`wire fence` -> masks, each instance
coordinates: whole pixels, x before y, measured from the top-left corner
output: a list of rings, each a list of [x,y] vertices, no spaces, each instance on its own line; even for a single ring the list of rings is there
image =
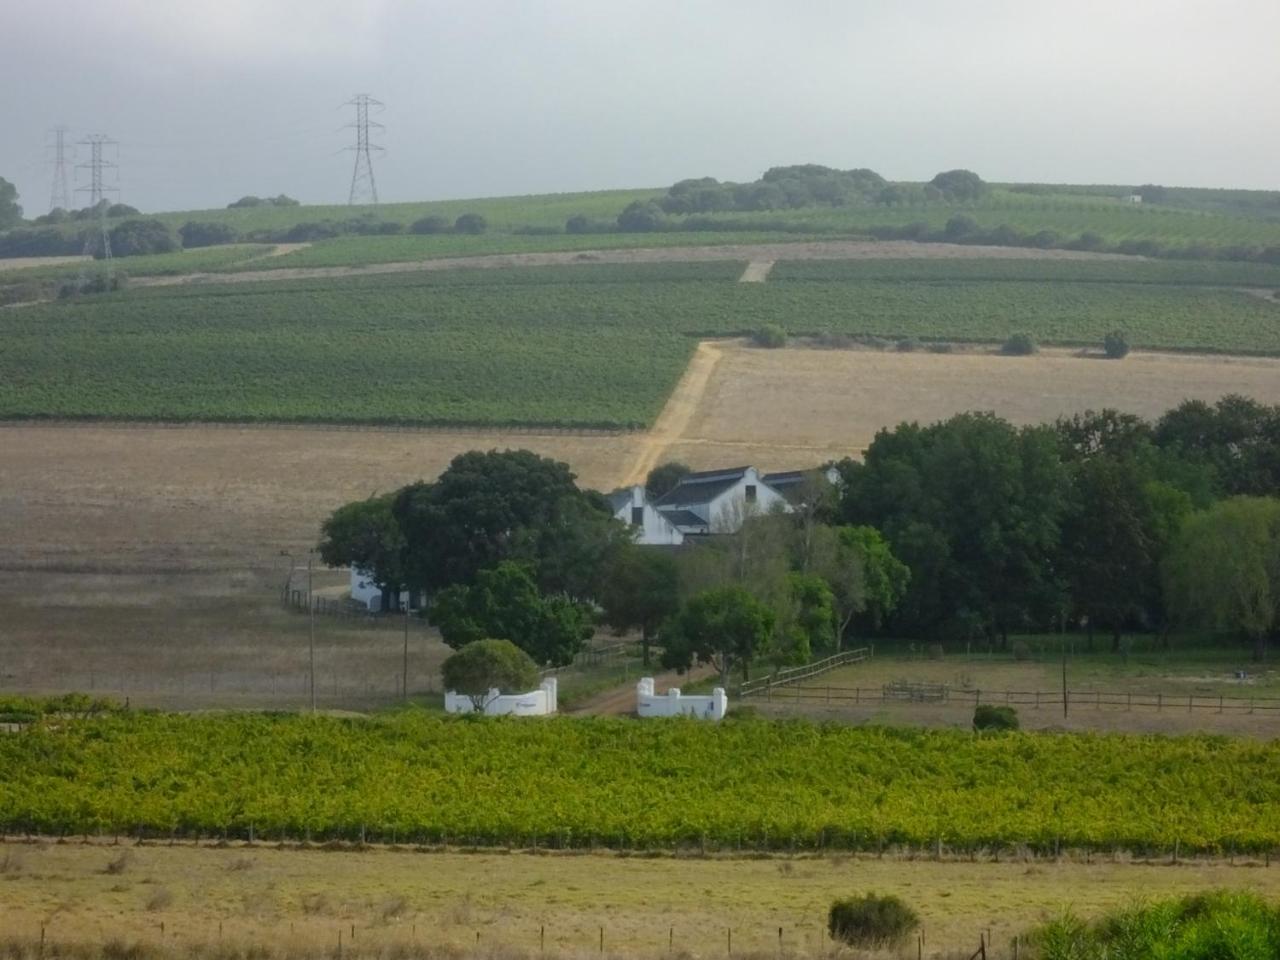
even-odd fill
[[[1152,710],[1156,712],[1273,713],[1280,711],[1280,697],[1231,697],[1223,695],[1147,693],[1122,691],[1083,690],[1032,691],[955,688],[940,684],[895,682],[875,687],[822,686],[795,684],[764,687],[762,695],[768,702],[848,706],[901,703],[924,706],[956,706],[1003,705],[1035,709],[1054,708],[1130,711]]]

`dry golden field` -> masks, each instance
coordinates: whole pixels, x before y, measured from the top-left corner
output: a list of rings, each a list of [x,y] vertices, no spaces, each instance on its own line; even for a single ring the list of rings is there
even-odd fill
[[[547,953],[598,954],[602,927],[607,955],[652,956],[721,957],[731,944],[735,955],[777,957],[781,930],[783,955],[815,956],[825,950],[825,913],[833,898],[870,891],[899,894],[922,915],[925,957],[967,956],[988,930],[999,958],[1009,957],[1012,938],[1069,908],[1088,917],[1141,896],[1154,897],[1228,886],[1280,897],[1280,865],[1209,863],[1159,864],[1077,860],[929,861],[890,856],[744,859],[415,852],[410,848],[335,851],[237,847],[6,843],[0,850],[0,926],[9,936],[36,939],[43,924],[50,942],[123,940],[175,947],[221,942],[230,947],[303,948],[312,955],[333,956],[340,929],[349,955],[363,951],[387,957],[411,945],[480,948],[480,956],[503,948],[524,956],[540,954],[544,929]]]
[[[703,345],[653,429],[645,434],[357,430],[319,428],[107,425],[0,425],[0,689],[53,690],[87,687],[162,705],[295,705],[308,648],[306,619],[280,610],[277,599],[286,581],[299,588],[323,518],[339,504],[436,474],[464,450],[525,447],[568,462],[585,485],[602,489],[641,480],[649,468],[668,459],[682,459],[696,468],[750,462],[767,469],[799,468],[860,452],[879,429],[904,420],[928,421],[969,409],[991,409],[1021,424],[1106,404],[1152,417],[1187,397],[1214,399],[1232,390],[1280,403],[1280,360],[1143,354],[1111,363],[1054,350],[1026,359],[971,352],[944,355],[808,349],[762,350],[723,340]],[[325,621],[319,644],[321,695],[347,706],[385,697],[401,683],[402,639],[397,630]],[[445,649],[423,630],[410,663],[410,687],[427,691]],[[342,574],[320,573],[317,587],[340,593]]]

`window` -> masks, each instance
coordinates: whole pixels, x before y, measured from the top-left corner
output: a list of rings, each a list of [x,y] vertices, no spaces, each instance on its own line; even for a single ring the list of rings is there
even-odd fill
[[[757,496],[757,487],[753,484],[749,484],[745,486],[745,502],[752,503],[756,502]]]
[[[644,507],[633,507],[631,511],[631,524],[634,526],[639,526],[643,525],[644,517]]]

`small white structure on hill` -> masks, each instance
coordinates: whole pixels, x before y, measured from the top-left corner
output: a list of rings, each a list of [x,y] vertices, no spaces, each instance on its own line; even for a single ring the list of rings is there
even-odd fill
[[[637,716],[642,717],[657,717],[688,716],[716,721],[723,719],[727,711],[728,701],[726,691],[720,687],[714,688],[711,695],[683,695],[679,688],[671,688],[662,696],[656,695],[653,677],[641,678],[637,685]]]
[[[555,714],[558,704],[557,678],[548,676],[537,690],[519,694],[502,695],[497,689],[491,689],[484,702],[483,713],[488,716],[539,716]],[[444,705],[446,713],[472,713],[475,709],[471,697],[448,691],[445,695]]]

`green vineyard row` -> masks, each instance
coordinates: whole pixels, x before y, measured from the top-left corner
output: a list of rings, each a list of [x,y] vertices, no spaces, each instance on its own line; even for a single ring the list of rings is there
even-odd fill
[[[1044,851],[1060,845],[1099,850],[1270,851],[1280,846],[1280,743],[1210,737],[1014,734],[978,737],[956,731],[899,730],[733,720],[717,726],[682,720],[644,722],[624,719],[476,720],[441,718],[413,711],[379,720],[244,714],[208,715],[115,714],[80,720],[53,717],[0,741],[0,822],[8,830],[53,834],[132,833],[300,839],[398,838],[403,842],[648,847],[706,844],[718,847],[871,849],[896,844],[964,849],[1022,844]]]
[[[1098,344],[1110,330],[1124,330],[1134,347],[1259,354],[1280,354],[1280,303],[1258,294],[1206,284],[1127,281],[986,279],[786,279],[760,284],[737,284],[742,263],[674,263],[395,274],[347,279],[147,288],[0,313],[0,418],[42,417],[415,424],[450,423],[636,427],[652,422],[682,372],[698,337],[734,336],[776,323],[793,335],[839,334],[970,342],[1002,341],[1013,332],[1028,332],[1042,343]]]

